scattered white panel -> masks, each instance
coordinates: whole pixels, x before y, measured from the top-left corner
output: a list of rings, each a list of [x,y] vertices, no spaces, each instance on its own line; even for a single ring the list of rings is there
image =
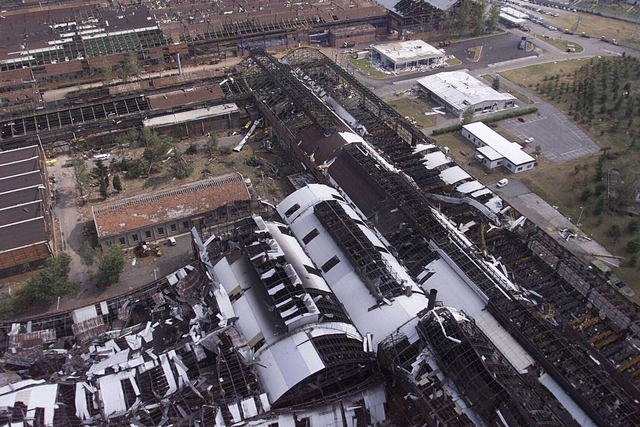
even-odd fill
[[[160,355],[160,359],[164,374],[168,384],[169,388],[165,394],[165,397],[170,395],[177,391],[177,386],[175,378],[168,359],[166,354]]]
[[[455,189],[460,192],[465,194],[474,192],[480,189],[484,188],[484,185],[478,181],[473,181],[467,182],[460,185]]]
[[[86,394],[86,390],[83,383],[78,382],[80,383],[76,383],[75,398],[75,406],[76,410],[75,415],[81,420],[87,419],[91,416],[88,409],[87,405]]]
[[[426,168],[430,170],[446,164],[453,161],[448,157],[441,151],[436,151],[425,155],[421,161],[423,163],[424,163]]]
[[[235,423],[240,422],[242,419],[240,412],[240,410],[237,404],[238,403],[234,403],[227,406],[230,412],[232,417],[232,421]]]
[[[126,411],[127,407],[120,379],[117,375],[110,375],[98,378],[98,383],[100,390],[100,394],[103,404],[105,416],[108,416],[114,413]]]
[[[101,301],[100,304],[101,310],[103,315],[108,314],[109,314],[109,310],[106,301]]]
[[[241,401],[242,410],[245,418],[250,418],[255,416],[258,415],[257,407],[253,398],[254,397],[250,397]]]
[[[266,393],[262,393],[259,397],[260,397],[261,404],[264,411],[267,412],[271,410],[270,403],[268,397]]]
[[[312,341],[308,341],[298,345],[298,349],[311,373],[317,372],[325,367],[317,351],[311,342]]]
[[[72,311],[72,316],[74,323],[79,323],[98,316],[97,311],[95,305],[91,305],[91,306],[80,308]]]
[[[133,350],[137,350],[141,348],[142,344],[142,340],[140,336],[136,336],[128,335],[124,337],[129,347]]]
[[[440,177],[445,183],[450,184],[454,184],[465,179],[471,178],[469,177],[471,176],[458,166],[454,166],[454,167],[446,169],[440,173]]]
[[[368,389],[363,392],[366,409],[370,413],[372,420],[379,420],[380,422],[386,420],[386,413],[384,407],[386,402],[386,398],[384,386],[381,385],[371,389]]]
[[[105,369],[122,364],[126,364],[128,360],[129,353],[130,349],[126,349],[126,350],[116,353],[106,359],[92,365],[88,372],[89,375],[100,375],[105,373]]]
[[[476,325],[487,335],[492,342],[516,369],[521,374],[526,373],[529,366],[534,363],[534,360],[523,347],[518,344],[515,340],[497,321],[488,311],[483,311],[475,316]]]
[[[475,198],[477,198],[483,195],[490,194],[491,192],[491,190],[487,188],[482,188],[484,189],[481,189],[472,193],[471,196]]]

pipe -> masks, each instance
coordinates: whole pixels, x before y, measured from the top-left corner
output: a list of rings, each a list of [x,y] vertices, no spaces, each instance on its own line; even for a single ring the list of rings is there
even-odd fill
[[[434,309],[436,304],[436,302],[437,290],[432,288],[429,293],[428,301],[428,305],[427,309],[430,310]]]

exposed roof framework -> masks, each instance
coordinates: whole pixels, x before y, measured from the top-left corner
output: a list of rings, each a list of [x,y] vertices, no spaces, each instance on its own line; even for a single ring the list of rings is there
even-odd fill
[[[487,424],[498,424],[503,420],[508,425],[526,425],[553,426],[561,424],[560,420],[546,407],[545,402],[515,371],[471,320],[464,313],[452,308],[440,307],[431,311],[420,321],[418,329],[427,341],[440,365],[447,374],[474,404],[474,408]]]

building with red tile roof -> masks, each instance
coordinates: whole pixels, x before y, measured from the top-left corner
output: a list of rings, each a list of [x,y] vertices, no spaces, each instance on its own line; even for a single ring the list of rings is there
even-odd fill
[[[125,247],[134,246],[144,241],[160,240],[186,232],[194,226],[205,225],[213,212],[226,205],[231,205],[239,201],[249,201],[251,198],[243,177],[237,173],[232,173],[184,185],[177,188],[168,189],[97,205],[92,208],[94,221],[100,245],[120,244]]]

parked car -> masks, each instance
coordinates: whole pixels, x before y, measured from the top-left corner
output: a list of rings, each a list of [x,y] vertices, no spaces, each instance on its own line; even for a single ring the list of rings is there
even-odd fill
[[[518,120],[520,122],[524,123],[525,121],[526,120],[522,117],[518,117],[517,121]]]
[[[529,137],[525,139],[524,138],[524,142],[528,144],[534,142],[534,138],[533,137]]]
[[[500,180],[499,180],[496,185],[498,188],[502,188],[506,186],[508,183],[508,179],[504,178]]]
[[[173,246],[177,245],[176,239],[174,237],[170,237],[168,240],[169,245]]]

